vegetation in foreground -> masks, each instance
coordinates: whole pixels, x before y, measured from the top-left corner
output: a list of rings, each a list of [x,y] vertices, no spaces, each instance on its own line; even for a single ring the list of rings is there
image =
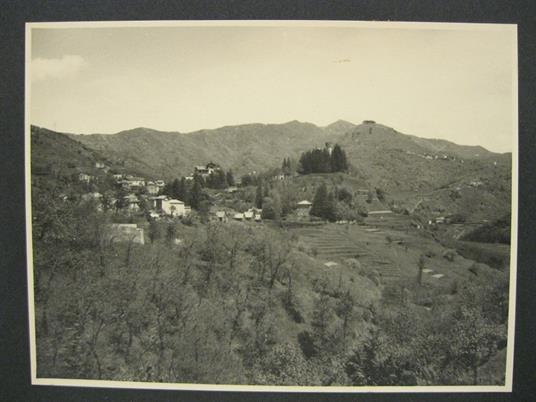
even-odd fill
[[[303,243],[291,233],[269,225],[221,224],[214,223],[186,226],[179,223],[163,223],[153,226],[148,245],[112,243],[103,234],[111,216],[88,206],[59,200],[55,191],[48,186],[34,190],[34,258],[38,376],[43,377],[169,382],[292,385],[410,385],[503,383],[504,369],[494,377],[479,375],[505,345],[508,283],[505,274],[484,266],[472,282],[445,288],[420,287],[417,278],[421,268],[416,261],[414,275],[387,283],[356,260],[348,260],[333,271],[325,267]],[[181,236],[182,243],[177,245],[174,239]]]

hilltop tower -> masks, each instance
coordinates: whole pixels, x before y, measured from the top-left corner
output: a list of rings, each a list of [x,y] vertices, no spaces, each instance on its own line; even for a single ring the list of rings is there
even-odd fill
[[[369,135],[372,134],[372,125],[376,124],[377,123],[373,120],[364,120],[363,123],[365,125],[369,125],[368,130]]]

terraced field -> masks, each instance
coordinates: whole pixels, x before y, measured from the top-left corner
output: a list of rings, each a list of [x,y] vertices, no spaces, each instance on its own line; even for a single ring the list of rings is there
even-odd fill
[[[327,261],[348,258],[358,258],[366,255],[364,248],[359,246],[349,239],[348,235],[344,233],[344,229],[336,227],[335,225],[325,225],[321,227],[311,228],[303,228],[298,230],[300,235],[311,248],[316,251],[317,257]]]
[[[373,227],[398,230],[403,231],[408,230],[411,226],[411,217],[406,215],[396,214],[393,214],[386,215],[369,215],[365,220],[366,225]]]
[[[400,269],[396,262],[396,256],[385,250],[387,247],[385,237],[385,233],[380,230],[363,226],[352,225],[352,231],[358,230],[360,234],[356,239],[355,232],[351,235],[345,225],[328,224],[311,228],[304,228],[294,229],[304,242],[310,246],[316,253],[317,258],[326,262],[333,261],[341,262],[345,259],[354,258],[360,262],[362,267],[377,271],[380,276],[384,278],[398,278],[400,275]]]

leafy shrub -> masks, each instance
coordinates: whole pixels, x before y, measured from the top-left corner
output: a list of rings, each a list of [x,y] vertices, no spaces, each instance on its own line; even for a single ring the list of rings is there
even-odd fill
[[[303,331],[298,334],[298,341],[303,354],[308,359],[316,355],[317,353],[314,340],[309,331]]]

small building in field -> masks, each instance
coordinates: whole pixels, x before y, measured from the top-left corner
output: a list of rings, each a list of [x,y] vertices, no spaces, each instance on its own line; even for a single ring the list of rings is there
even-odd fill
[[[162,180],[155,180],[154,183],[158,188],[160,190],[164,188],[165,186],[165,182]]]
[[[308,217],[312,206],[311,202],[307,200],[303,200],[299,202],[298,201],[296,210],[299,218],[303,218]]]
[[[245,220],[252,220],[254,217],[254,212],[251,210],[249,210],[243,213],[243,215]]]
[[[368,189],[357,189],[355,192],[355,196],[360,197],[365,197],[365,198],[369,196],[370,192],[370,190]]]
[[[226,189],[227,194],[228,193],[233,193],[237,192],[238,188],[235,186],[231,186]]]
[[[216,219],[220,222],[227,222],[227,216],[225,211],[217,211],[215,215],[216,215]]]
[[[254,219],[256,222],[260,222],[262,221],[262,217],[261,213],[255,213]]]
[[[186,215],[186,211],[185,204],[183,201],[175,199],[169,199],[165,198],[167,199],[162,200],[162,211],[167,215],[173,217],[181,217]]]
[[[115,242],[131,242],[144,245],[144,231],[142,228],[138,228],[136,224],[110,224],[108,228],[107,234],[110,241]]]
[[[435,223],[438,224],[442,224],[446,223],[446,218],[442,216],[438,217],[435,218]]]
[[[239,221],[243,221],[244,219],[244,214],[242,213],[236,213],[233,215],[233,219]]]

